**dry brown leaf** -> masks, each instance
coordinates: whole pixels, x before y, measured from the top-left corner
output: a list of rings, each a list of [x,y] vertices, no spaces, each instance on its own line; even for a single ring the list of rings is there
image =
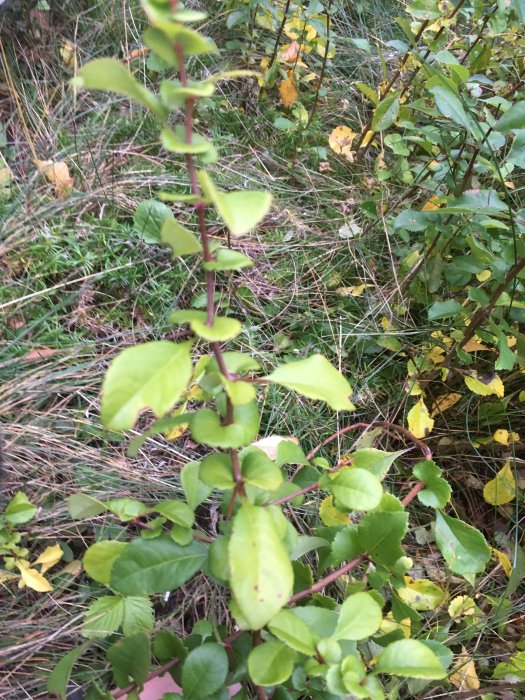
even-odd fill
[[[58,349],[46,348],[40,348],[29,351],[24,355],[22,359],[26,361],[35,361],[41,359],[45,359],[54,355],[60,352]]]
[[[73,186],[73,180],[69,172],[67,164],[63,161],[58,161],[46,160],[48,161],[35,160],[35,163],[40,173],[44,175],[49,182],[54,185],[57,197],[61,199],[65,198],[70,192]]]
[[[290,108],[296,103],[298,96],[298,92],[292,76],[281,82],[279,86],[279,90],[280,98],[282,103],[285,108]]]
[[[280,57],[282,61],[287,62],[293,62],[297,59],[300,49],[300,44],[296,41],[294,41],[289,44],[282,47]]]
[[[462,395],[453,391],[452,393],[445,394],[437,397],[431,407],[431,417],[433,418],[447,410],[456,404],[462,397]]]

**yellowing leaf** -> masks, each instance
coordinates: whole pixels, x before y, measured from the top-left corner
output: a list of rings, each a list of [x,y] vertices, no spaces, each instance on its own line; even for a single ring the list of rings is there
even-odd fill
[[[435,195],[432,195],[425,203],[422,208],[422,211],[432,211],[437,209],[441,206],[441,202],[440,198]]]
[[[494,556],[495,556],[500,564],[504,570],[507,577],[510,577],[512,573],[512,566],[509,557],[503,552],[495,548],[491,548]]]
[[[487,483],[483,490],[483,495],[486,501],[493,505],[503,505],[510,502],[516,496],[516,482],[510,465],[510,461],[507,461],[500,471],[497,473],[495,478]]]
[[[308,24],[305,25],[304,21],[300,17],[296,16],[286,22],[284,28],[284,33],[291,39],[298,39],[301,34],[303,34],[302,38],[306,39],[306,41],[312,41],[317,35],[315,28]]]
[[[48,592],[52,590],[51,584],[37,570],[24,566],[21,562],[16,564],[20,571],[21,579],[19,582],[19,588],[22,588],[26,586],[38,592]]]
[[[59,161],[55,162],[51,160],[43,161],[39,160],[35,160],[35,163],[40,173],[44,175],[49,182],[54,185],[56,195],[61,199],[65,198],[71,191],[73,184],[73,180],[70,175],[67,164],[63,161]]]
[[[436,398],[434,402],[431,407],[431,417],[433,418],[443,412],[447,410],[453,406],[462,398],[461,394],[454,392],[450,392],[452,393],[442,395]]]
[[[454,598],[450,603],[448,607],[448,614],[453,618],[459,618],[463,616],[476,614],[476,606],[475,602],[470,596],[461,595]]]
[[[480,683],[473,658],[469,655],[465,647],[462,645],[462,653],[458,656],[450,677],[450,682],[460,690],[476,690],[480,688]]]
[[[75,44],[69,40],[64,40],[60,47],[60,55],[62,60],[65,67],[68,68],[74,69],[76,65],[77,61],[77,57]]]
[[[300,45],[295,40],[289,44],[281,47],[280,59],[285,62],[293,62],[297,59],[300,49]]]
[[[506,337],[507,341],[507,345],[509,348],[513,348],[517,343],[517,340],[515,336],[508,336]]]
[[[46,548],[39,556],[35,561],[34,564],[41,564],[41,568],[40,570],[42,574],[51,568],[61,560],[63,556],[63,552],[59,544],[55,544]]]
[[[420,579],[413,579],[408,576],[404,576],[405,587],[397,590],[398,594],[402,601],[415,610],[420,611],[428,611],[433,610],[443,603],[446,597],[446,592],[430,580]]]
[[[380,321],[382,329],[386,332],[391,331],[395,331],[396,329],[391,320],[385,316],[383,316]]]
[[[518,400],[521,404],[521,402],[525,402],[525,390],[521,390],[518,396]]]
[[[365,136],[361,144],[360,148],[364,148],[365,147],[371,142],[375,135],[375,131],[369,130],[365,135]]]
[[[292,76],[281,82],[279,86],[279,90],[280,98],[282,103],[285,108],[290,108],[294,105],[297,100],[298,96],[298,92],[294,81]]]
[[[189,423],[184,423],[175,426],[164,433],[166,440],[174,440],[178,438],[184,434],[187,430],[189,426]],[[174,410],[171,415],[173,417],[179,416],[185,412],[187,404],[185,401],[181,406]],[[200,386],[199,388],[196,384],[195,386],[200,390]]]
[[[319,511],[319,515],[322,521],[327,527],[343,525],[349,525],[349,514],[339,511],[333,504],[333,496],[330,495],[323,499],[320,505]]]
[[[409,430],[410,430],[416,438],[424,438],[432,431],[434,424],[434,420],[430,417],[429,412],[422,398],[418,403],[415,404],[409,412],[407,418]]]
[[[476,336],[470,340],[464,345],[462,349],[466,352],[488,351],[490,348],[481,343]]]
[[[394,620],[392,611],[389,611],[383,619],[380,628],[381,631],[386,634],[393,632],[397,630],[401,630],[406,638],[410,638],[411,622],[410,618],[406,618],[400,621],[399,623]]]
[[[510,432],[505,429],[497,429],[492,436],[494,441],[506,446],[514,442],[519,442],[520,438],[519,434],[515,432]]]
[[[472,392],[482,396],[486,396],[494,394],[500,398],[504,398],[504,386],[501,378],[497,375],[492,375],[488,377],[484,377],[473,370],[471,376],[465,376],[464,379],[466,385]]]
[[[434,364],[438,364],[444,361],[444,357],[445,349],[441,347],[436,345],[425,355],[425,358]]]
[[[348,127],[343,125],[334,128],[329,137],[329,144],[333,151],[348,158],[352,159],[352,143],[356,135],[354,131]]]
[[[491,276],[492,274],[490,270],[484,270],[476,274],[476,277],[479,282],[484,282],[488,280]]]

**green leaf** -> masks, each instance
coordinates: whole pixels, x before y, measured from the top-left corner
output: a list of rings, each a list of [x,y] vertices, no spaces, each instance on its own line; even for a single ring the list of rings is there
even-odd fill
[[[140,596],[132,596],[123,599],[124,606],[122,626],[123,632],[126,636],[132,635],[138,632],[152,632],[154,625],[154,616],[153,603],[149,598]]]
[[[425,212],[409,209],[407,209],[399,213],[393,224],[394,230],[401,229],[414,232],[426,230],[432,223],[431,219]]]
[[[361,448],[351,455],[352,459],[352,468],[358,468],[367,470],[380,479],[384,479],[394,461],[400,456],[406,452],[406,450],[401,450],[394,452],[389,452],[372,448]]]
[[[212,490],[199,478],[200,463],[196,461],[191,461],[184,466],[181,472],[181,482],[187,502],[191,509],[194,510],[209,496]]]
[[[437,544],[450,569],[454,573],[465,576],[469,581],[473,574],[483,571],[491,557],[491,551],[487,544],[483,535],[478,530],[462,521],[438,512],[436,516],[435,536]]]
[[[169,221],[174,222],[173,215],[170,208],[161,202],[154,199],[149,199],[141,202],[135,210],[133,222],[134,224],[134,229],[145,242],[150,243],[158,243],[161,239],[161,230],[164,224]]]
[[[67,696],[69,680],[73,667],[76,662],[85,652],[90,645],[90,642],[85,642],[71,651],[62,658],[57,664],[48,678],[47,683],[47,689],[48,693],[58,696],[61,700],[66,700]]]
[[[193,526],[195,519],[193,511],[190,506],[182,501],[173,499],[169,499],[156,502],[152,509],[160,514],[172,522],[186,528],[190,528]]]
[[[206,53],[217,53],[217,48],[212,40],[205,37],[199,32],[172,21],[164,21],[160,22],[156,22],[156,27],[160,28],[169,39],[173,45],[177,44],[180,45],[185,56],[191,56],[200,55]]]
[[[436,105],[442,115],[450,119],[455,123],[463,127],[475,135],[479,136],[479,129],[465,110],[459,98],[448,88],[444,86],[436,86],[429,89],[434,96]]]
[[[113,565],[110,582],[112,589],[125,595],[138,595],[160,593],[174,590],[184,584],[201,567],[207,556],[207,548],[200,542],[194,541],[185,547],[178,545],[169,538],[163,536],[153,540],[146,540],[139,538],[131,542]]]
[[[95,517],[107,511],[107,507],[106,504],[99,500],[86,494],[77,493],[69,496],[66,500],[69,513],[73,519],[82,519]]]
[[[509,371],[513,369],[517,359],[516,354],[509,348],[507,339],[504,333],[501,333],[498,340],[498,345],[499,355],[494,367],[496,371]]]
[[[266,192],[246,191],[237,191],[229,193],[223,193],[216,189],[211,179],[205,171],[199,171],[199,181],[207,199],[213,203],[224,222],[233,236],[240,236],[244,235],[257,226],[269,210],[272,202],[272,195]]]
[[[236,449],[248,445],[256,439],[259,428],[259,412],[256,402],[248,404],[234,406],[234,421],[231,425],[222,426],[219,414],[211,409],[202,409],[191,415],[190,424],[191,437],[198,443],[213,447],[224,449]]]
[[[240,333],[242,327],[240,322],[236,319],[225,317],[215,316],[213,324],[209,326],[207,324],[207,312],[192,309],[188,310],[178,310],[171,313],[168,320],[173,323],[189,323],[190,327],[195,334],[202,338],[211,342],[225,342],[234,338]]]
[[[232,381],[221,375],[222,382],[229,397],[234,405],[244,405],[253,402],[256,398],[256,390],[253,384],[239,380]]]
[[[178,67],[178,59],[173,47],[173,43],[162,30],[156,27],[148,27],[143,33],[142,38],[145,45],[149,48],[165,63],[169,66],[176,68]],[[166,105],[170,109],[172,107]],[[161,90],[161,97],[162,95],[162,88]],[[146,4],[150,3],[142,3]]]
[[[408,516],[406,512],[373,512],[366,515],[358,526],[357,541],[362,550],[368,553],[373,561],[386,566],[392,565],[405,554],[400,545],[407,531]]]
[[[123,522],[129,521],[148,513],[149,511],[148,507],[139,501],[131,498],[123,498],[119,499],[113,499],[105,502],[106,508],[116,515]]]
[[[280,642],[270,641],[256,646],[250,653],[248,657],[248,671],[252,680],[256,685],[263,686],[271,686],[283,683],[290,677],[293,671],[295,659],[295,655],[293,651]]]
[[[323,355],[315,354],[309,358],[285,364],[278,367],[269,375],[264,378],[269,381],[289,388],[308,398],[323,400],[334,410],[354,410],[354,406],[349,399],[352,393],[352,389],[341,373],[337,371]]]
[[[179,344],[169,341],[151,341],[123,350],[111,363],[104,380],[101,407],[101,416],[103,424],[108,428],[116,430],[125,430],[133,427],[141,410],[145,408],[151,409],[157,418],[162,417],[170,410],[180,397],[191,379],[191,361],[190,352],[192,344],[188,342]]]
[[[466,213],[500,214],[508,211],[508,207],[500,198],[496,190],[492,189],[474,190],[464,192],[462,195],[445,206],[440,208],[434,212],[435,214]]]
[[[306,623],[289,610],[282,610],[268,623],[268,628],[273,635],[293,649],[303,654],[310,656],[316,655],[316,645],[313,633]]]
[[[192,133],[191,138],[191,142],[188,143],[186,139],[185,127],[182,125],[178,125],[173,129],[166,127],[162,130],[160,135],[162,145],[167,151],[179,154],[188,154],[199,155],[215,151],[213,144],[207,139],[196,133]]]
[[[202,249],[200,242],[194,234],[186,228],[175,221],[173,217],[169,217],[164,220],[159,236],[161,241],[171,247],[174,259],[182,256],[200,253]]]
[[[200,467],[199,475],[202,482],[211,488],[222,489],[230,489],[234,487],[235,483],[233,477],[233,469],[231,459],[229,455],[222,453],[214,453],[204,458]]]
[[[94,580],[108,586],[111,576],[111,571],[114,563],[126,547],[127,543],[114,540],[102,540],[91,545],[86,551],[83,558],[83,567],[87,574]]]
[[[283,481],[283,475],[281,471],[274,462],[270,460],[264,452],[256,447],[252,447],[245,448],[240,454],[241,471],[245,482],[264,490],[273,491],[277,490]]]
[[[226,248],[219,248],[215,254],[215,260],[203,263],[203,268],[206,270],[222,271],[229,270],[238,270],[252,266],[253,262],[249,257],[237,251]]]
[[[268,623],[288,601],[293,591],[293,569],[280,532],[271,511],[275,507],[259,507],[244,501],[234,518],[232,532],[228,549],[231,574],[230,582],[232,593],[241,612],[251,629],[259,629]]]
[[[244,374],[251,370],[257,371],[256,370],[260,369],[260,365],[254,358],[247,354],[239,352],[232,351],[228,352],[224,352],[223,357],[225,364],[229,373],[234,374]],[[212,357],[208,366],[210,372],[219,372],[220,370],[217,364],[216,358]]]
[[[525,100],[514,103],[507,112],[495,122],[493,129],[502,132],[507,132],[513,130],[521,129],[525,128]]]
[[[180,81],[170,80],[163,80],[160,85],[160,94],[163,104],[170,110],[176,109],[183,106],[187,98],[192,97],[198,98],[203,97],[209,97],[213,95],[215,91],[215,84],[212,82],[189,82],[187,86],[183,86]],[[145,40],[150,30],[147,29],[144,36]],[[171,52],[171,46],[168,44],[168,48]]]
[[[114,679],[117,685],[121,688],[127,687],[130,683],[130,679],[139,686],[143,685],[147,679],[151,662],[149,637],[144,633],[139,633],[132,636],[125,637],[114,643],[109,649],[107,653],[107,659],[111,664]]]
[[[411,639],[406,639],[393,642],[379,655],[375,669],[375,673],[381,673],[405,677],[429,679],[441,679],[447,677],[447,672],[436,655],[426,646],[421,642]]]
[[[223,687],[228,673],[228,657],[224,647],[216,643],[207,643],[199,646],[191,651],[186,658],[182,670],[182,687],[185,700],[201,700],[215,693]]]
[[[371,594],[364,592],[358,592],[348,597],[341,606],[336,629],[334,633],[333,638],[337,640],[346,640],[357,641],[365,639],[374,634],[380,627],[382,620],[382,612],[381,608]]]
[[[124,613],[124,600],[119,596],[103,596],[94,600],[89,607],[84,619],[82,627],[82,635],[87,638],[103,638],[117,631],[122,625]]]
[[[372,473],[364,469],[354,468],[344,468],[339,470],[334,478],[326,487],[334,496],[337,500],[337,504],[341,505],[349,510],[358,510],[365,511],[375,509],[379,504],[383,494],[383,488],[380,479]]]
[[[31,520],[39,508],[30,502],[28,498],[23,492],[19,491],[14,496],[7,505],[4,512],[6,520],[11,524],[22,524]]]
[[[447,504],[450,499],[452,491],[450,486],[445,479],[441,478],[442,470],[432,461],[424,461],[415,465],[413,472],[416,477],[425,483],[426,488],[417,494],[420,502],[429,507],[436,508],[442,508]]]
[[[437,301],[432,304],[428,310],[428,315],[429,321],[432,321],[441,319],[454,317],[464,312],[462,305],[454,299],[450,299],[443,302]]]
[[[73,82],[77,86],[92,90],[112,91],[130,98],[136,102],[153,111],[161,118],[165,118],[167,113],[165,108],[154,94],[143,86],[134,78],[126,67],[119,60],[108,58],[101,58],[91,61],[82,67]]]
[[[395,95],[390,95],[381,101],[376,107],[372,121],[371,127],[373,132],[380,132],[390,127],[396,120],[399,114],[400,105],[399,98]]]

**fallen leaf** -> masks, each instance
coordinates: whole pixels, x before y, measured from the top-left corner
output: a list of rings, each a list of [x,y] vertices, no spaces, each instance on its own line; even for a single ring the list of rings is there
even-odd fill
[[[319,172],[332,171],[332,169],[330,163],[327,161],[321,161],[319,164]]]
[[[267,455],[270,460],[274,461],[277,456],[277,450],[280,443],[284,441],[290,441],[298,445],[299,445],[299,440],[293,436],[287,436],[271,435],[253,442],[252,445],[263,451]]]
[[[422,398],[418,403],[415,404],[409,412],[407,418],[409,430],[411,431],[416,438],[424,438],[432,431],[434,424],[434,420],[430,417],[429,412]]]
[[[285,108],[290,108],[294,105],[297,100],[298,96],[298,92],[294,81],[292,77],[290,77],[285,80],[281,81],[279,85],[279,90],[280,98],[282,103]]]
[[[496,474],[495,478],[488,482],[483,489],[483,495],[485,500],[492,505],[503,505],[513,500],[516,494],[516,484],[514,475],[509,461],[507,461],[500,471]]]
[[[432,347],[430,351],[425,355],[425,358],[434,364],[438,364],[444,361],[445,349],[440,346],[436,346]]]
[[[40,564],[41,568],[40,573],[43,574],[61,560],[63,556],[63,551],[59,544],[54,544],[56,545],[49,546],[40,554],[33,564]]]
[[[35,159],[35,163],[40,173],[44,175],[49,182],[54,185],[57,197],[61,199],[65,198],[70,192],[73,186],[73,179],[71,178],[67,164],[63,161],[55,161],[49,160],[43,161]]]
[[[365,136],[359,148],[363,148],[367,146],[371,142],[375,135],[375,131],[369,130],[365,135]]]
[[[341,287],[336,289],[336,293],[341,296],[348,296],[357,297],[362,295],[366,288],[375,286],[371,284],[363,284],[359,285],[346,287]]]
[[[76,47],[74,43],[69,40],[64,40],[60,47],[60,55],[63,63],[66,68],[69,68],[74,70],[77,63],[77,58]]]
[[[453,392],[451,393],[442,395],[436,398],[434,402],[431,407],[431,417],[433,418],[443,412],[447,410],[456,404],[462,397],[462,395],[458,393]]]
[[[24,355],[22,359],[26,361],[33,361],[41,359],[45,359],[54,355],[60,352],[58,349],[46,348],[40,348],[29,351]]]
[[[471,375],[465,376],[464,379],[466,386],[474,393],[482,396],[486,396],[495,394],[500,398],[504,398],[504,386],[501,378],[497,375],[492,374],[487,376],[480,375],[476,372],[474,370]]]
[[[480,688],[480,683],[473,658],[469,655],[465,647],[462,645],[462,653],[458,656],[453,668],[450,677],[450,682],[459,689],[464,690],[476,690]]]
[[[519,434],[515,432],[510,432],[505,429],[497,429],[492,436],[494,441],[506,446],[514,442],[519,442],[520,438]]]
[[[346,126],[338,126],[333,129],[328,140],[330,146],[334,152],[347,158],[352,159],[352,142],[357,134],[353,130]]]
[[[282,47],[280,57],[282,61],[287,62],[294,62],[297,58],[299,54],[300,48],[298,41],[294,41],[289,44]]]
[[[440,198],[435,195],[432,195],[425,203],[422,208],[422,211],[432,211],[437,209],[441,206],[441,202]]]
[[[20,572],[21,578],[19,582],[19,588],[22,588],[26,586],[38,592],[48,592],[53,589],[51,583],[35,569],[29,568],[28,562],[17,562],[17,566]]]
[[[461,347],[465,352],[488,351],[492,348],[487,347],[474,337],[473,339],[469,340],[466,344]]]
[[[504,570],[506,575],[510,578],[512,571],[512,566],[509,557],[503,552],[495,548],[491,548],[493,553]]]

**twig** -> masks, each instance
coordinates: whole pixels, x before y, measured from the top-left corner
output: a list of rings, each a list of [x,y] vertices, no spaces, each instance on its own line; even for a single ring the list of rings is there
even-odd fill
[[[319,93],[322,86],[326,69],[330,43],[330,38],[331,20],[330,13],[332,5],[332,0],[329,0],[328,6],[325,11],[327,26],[326,42],[324,55],[317,88],[307,124],[307,128],[310,126],[317,110],[319,99]]]
[[[270,69],[275,61],[280,42],[286,21],[289,8],[291,0],[287,0],[285,7],[282,21],[277,34],[275,42],[273,51],[268,65],[268,69]]]

